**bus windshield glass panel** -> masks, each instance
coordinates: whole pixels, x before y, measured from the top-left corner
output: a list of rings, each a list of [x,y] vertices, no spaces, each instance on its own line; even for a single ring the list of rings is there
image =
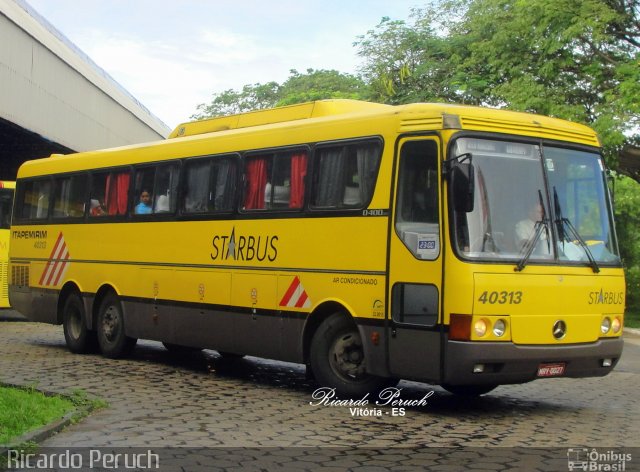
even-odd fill
[[[450,158],[470,154],[473,168],[473,209],[468,212],[459,210],[454,212],[455,242],[458,252],[462,257],[472,259],[522,261],[537,263],[619,264],[620,260],[614,234],[603,163],[599,154],[577,150],[534,144],[472,138],[459,138],[452,147]]]

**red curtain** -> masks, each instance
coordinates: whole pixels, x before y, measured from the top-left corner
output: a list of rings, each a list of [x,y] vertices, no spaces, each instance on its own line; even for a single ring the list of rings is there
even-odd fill
[[[307,172],[307,154],[299,154],[297,155],[293,155],[291,159],[291,193],[290,197],[289,208],[302,208],[304,199],[305,187],[305,179]]]
[[[264,209],[265,205],[265,188],[267,181],[267,162],[265,157],[258,157],[256,158],[252,158],[247,162],[246,167],[247,187],[245,196],[244,207],[246,209]]]
[[[118,174],[111,174],[107,176],[105,194],[105,206],[109,215],[124,215],[127,209],[128,193],[130,179],[130,175],[127,173],[122,173]]]

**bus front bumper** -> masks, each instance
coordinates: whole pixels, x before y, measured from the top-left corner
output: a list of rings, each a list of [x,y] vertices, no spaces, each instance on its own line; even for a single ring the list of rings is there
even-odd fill
[[[512,343],[447,341],[446,356],[444,366],[444,383],[451,385],[494,385],[522,383],[551,376],[576,378],[585,377],[594,377],[607,375],[615,366],[620,358],[623,347],[622,337],[601,339],[593,343],[549,346],[545,345],[516,345]]]

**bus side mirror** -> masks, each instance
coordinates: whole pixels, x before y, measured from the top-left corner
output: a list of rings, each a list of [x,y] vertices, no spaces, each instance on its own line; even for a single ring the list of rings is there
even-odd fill
[[[450,177],[450,183],[452,190],[452,195],[455,211],[468,213],[473,211],[474,207],[475,180],[474,175],[474,167],[472,163],[459,163],[452,166]]]

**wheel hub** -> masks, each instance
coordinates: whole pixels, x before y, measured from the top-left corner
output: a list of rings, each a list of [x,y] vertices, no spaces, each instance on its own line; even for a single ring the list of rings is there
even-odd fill
[[[364,363],[363,365],[364,355],[359,336],[353,333],[349,333],[337,339],[333,346],[331,360],[331,366],[338,374],[352,378],[361,377],[365,372]]]
[[[114,307],[109,307],[105,312],[103,318],[103,330],[106,338],[111,342],[115,336],[115,333],[117,333],[119,325],[119,319],[117,315],[116,311]]]

